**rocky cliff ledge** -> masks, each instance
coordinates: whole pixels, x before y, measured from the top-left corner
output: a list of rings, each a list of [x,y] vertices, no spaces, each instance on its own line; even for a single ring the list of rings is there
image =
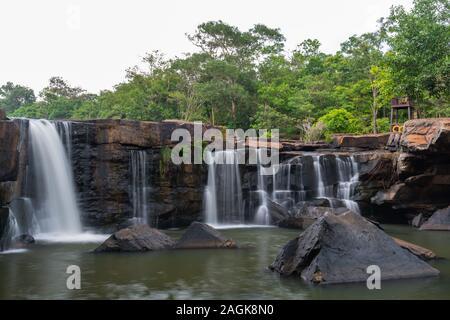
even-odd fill
[[[70,121],[71,143],[71,158],[79,203],[83,214],[82,218],[85,226],[112,230],[116,230],[126,225],[133,216],[133,207],[130,158],[133,151],[143,151],[147,154],[149,196],[148,203],[152,225],[161,228],[175,227],[188,225],[193,221],[202,219],[202,199],[207,177],[205,165],[174,165],[170,159],[171,148],[175,143],[170,140],[174,129],[183,128],[193,133],[194,124],[179,121],[147,122],[120,120]],[[291,141],[279,144],[283,160],[313,150],[322,153],[336,153],[352,155],[359,165],[359,182],[356,192],[356,199],[365,213],[396,217],[406,222],[419,212],[429,216],[434,210],[450,206],[450,118],[438,119],[419,119],[406,122],[401,142],[401,150],[394,152],[384,150],[385,135],[372,135],[368,137],[340,136],[333,150],[325,144],[305,145]],[[0,120],[0,207],[9,205],[13,200],[27,195],[26,179],[29,157],[28,120]],[[245,166],[241,172],[244,197],[257,187],[256,166]],[[251,199],[244,199],[247,208],[250,204]]]
[[[401,148],[399,152],[394,153],[391,164],[386,160],[378,165],[378,169],[374,170],[373,174],[384,175],[384,179],[372,179],[378,183],[382,182],[386,185],[372,197],[371,202],[376,205],[393,208],[398,212],[412,216],[418,213],[429,215],[437,209],[447,207],[450,203],[450,118],[441,118],[439,119],[417,119],[406,122],[400,142]],[[369,186],[371,182],[370,173],[368,175]]]

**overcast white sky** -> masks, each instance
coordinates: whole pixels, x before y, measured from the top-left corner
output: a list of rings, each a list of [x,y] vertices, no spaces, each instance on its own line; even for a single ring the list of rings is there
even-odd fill
[[[195,50],[184,34],[193,32],[198,24],[210,20],[222,20],[246,30],[256,23],[262,23],[272,27],[279,27],[287,39],[287,49],[292,49],[305,38],[316,38],[320,40],[324,51],[330,53],[339,49],[339,44],[352,35],[376,30],[378,18],[388,14],[390,6],[401,4],[411,8],[411,0],[188,0],[39,0],[0,0],[0,84],[10,81],[31,87],[37,92],[45,86],[51,76],[63,76],[70,84],[80,86],[92,92],[107,89],[124,80],[125,70],[139,63],[144,53],[158,49],[171,57]]]

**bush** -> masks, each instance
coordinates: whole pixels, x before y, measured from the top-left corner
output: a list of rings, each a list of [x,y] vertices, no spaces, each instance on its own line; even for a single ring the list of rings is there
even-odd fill
[[[322,140],[325,136],[325,125],[321,122],[319,121],[314,124],[313,125],[311,119],[306,119],[301,123],[300,128],[301,133],[300,140],[304,142],[314,142]]]
[[[381,133],[390,132],[390,122],[389,118],[381,118],[377,119],[377,124],[378,132]]]
[[[356,133],[361,132],[363,127],[361,121],[352,115],[351,113],[344,109],[332,109],[326,114],[320,118],[319,118],[318,122],[322,122],[325,126],[326,135],[330,136],[328,135],[335,133]]]

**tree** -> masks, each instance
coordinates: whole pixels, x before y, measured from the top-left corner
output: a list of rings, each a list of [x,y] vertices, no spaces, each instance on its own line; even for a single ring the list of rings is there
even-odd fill
[[[382,25],[382,30],[386,35],[386,41],[390,48],[387,54],[389,67],[395,75],[396,85],[399,91],[417,102],[423,102],[430,97],[439,98],[444,97],[448,104],[450,93],[450,3],[446,0],[414,0],[413,7],[409,12],[402,6],[393,7],[388,18],[381,21]]]
[[[19,85],[16,85],[11,82],[7,82],[6,84],[0,87],[0,108],[4,109],[8,113],[12,113],[17,109],[25,105],[31,104],[35,102],[36,98],[33,90],[27,87]]]
[[[341,52],[348,58],[352,72],[353,84],[363,85],[367,85],[367,92],[370,92],[371,98],[370,107],[372,118],[373,133],[377,133],[377,119],[378,111],[381,106],[379,103],[379,88],[376,84],[376,80],[375,75],[372,71],[383,63],[382,38],[379,33],[366,33],[360,36],[353,36],[341,45]]]

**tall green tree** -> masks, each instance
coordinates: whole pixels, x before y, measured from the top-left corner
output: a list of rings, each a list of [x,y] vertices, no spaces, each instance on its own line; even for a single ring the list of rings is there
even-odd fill
[[[8,82],[0,87],[0,108],[4,109],[7,113],[11,113],[22,106],[34,103],[36,100],[36,98],[33,90],[27,87],[19,85],[16,85],[11,82]]]
[[[438,98],[444,98],[449,104],[450,90],[450,3],[446,0],[414,0],[412,9],[408,11],[402,6],[393,7],[387,19],[382,19],[382,30],[386,36],[386,41],[390,49],[387,54],[389,66],[395,76],[395,82],[400,92],[408,96],[420,104],[431,97]]]

